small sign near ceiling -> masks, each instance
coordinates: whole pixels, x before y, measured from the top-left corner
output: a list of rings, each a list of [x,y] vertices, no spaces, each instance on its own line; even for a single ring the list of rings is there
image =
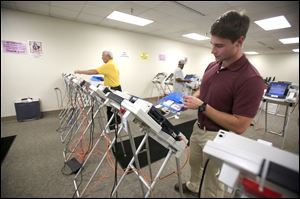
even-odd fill
[[[126,51],[122,51],[120,55],[120,57],[129,58],[129,56],[127,52]]]

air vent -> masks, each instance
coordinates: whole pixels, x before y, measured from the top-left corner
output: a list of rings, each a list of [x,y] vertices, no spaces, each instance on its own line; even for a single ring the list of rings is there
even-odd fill
[[[175,1],[173,2],[185,8],[195,12],[198,14],[200,14],[202,16],[207,16],[205,14],[199,11],[187,6],[183,4],[178,2],[179,1]]]
[[[257,41],[257,43],[262,44],[260,45],[266,46],[266,44],[265,43],[261,41]]]

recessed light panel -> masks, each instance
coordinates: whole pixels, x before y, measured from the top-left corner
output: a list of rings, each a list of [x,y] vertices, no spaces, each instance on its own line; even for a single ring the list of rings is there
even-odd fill
[[[299,43],[299,37],[292,37],[294,38],[289,38],[279,39],[280,42],[284,44],[288,44]]]
[[[248,51],[243,53],[250,55],[255,55],[260,54],[254,51]]]
[[[181,35],[184,37],[196,40],[207,40],[211,38],[195,33],[188,33],[190,34]]]
[[[291,26],[284,16],[277,16],[279,17],[274,17],[261,20],[255,21],[255,23],[265,30],[268,31],[268,30],[272,30],[286,28],[291,27]]]
[[[111,19],[119,21],[136,25],[140,26],[144,26],[149,24],[153,22],[154,21],[150,20],[139,17],[116,11],[114,11],[106,18]]]

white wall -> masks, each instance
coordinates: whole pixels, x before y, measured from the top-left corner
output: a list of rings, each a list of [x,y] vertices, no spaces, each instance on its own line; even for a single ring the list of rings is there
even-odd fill
[[[210,49],[141,34],[92,25],[68,21],[44,16],[25,13],[1,8],[1,40],[24,42],[31,40],[39,41],[43,42],[43,56],[36,58],[29,54],[21,55],[6,53],[1,49],[1,117],[11,116],[15,115],[14,100],[26,97],[37,97],[41,99],[41,107],[42,111],[58,110],[57,100],[54,87],[64,88],[61,76],[62,73],[71,73],[76,69],[90,69],[102,65],[101,54],[103,50],[110,50],[114,53],[115,59],[119,66],[121,77],[121,82],[123,90],[139,97],[145,97],[158,96],[151,82],[152,78],[159,72],[173,72],[177,66],[178,60],[184,57],[188,57],[188,62],[184,69],[185,74],[194,73],[201,76],[209,62],[215,60],[210,53]],[[255,56],[249,57],[253,64],[258,66],[258,70],[262,72],[262,76],[269,76],[274,73],[278,78],[281,77],[299,81],[299,67],[298,54],[285,55],[286,62],[277,55],[271,56]],[[149,56],[148,60],[143,60],[139,57],[141,52],[147,52]],[[161,52],[166,55],[166,61],[159,61],[158,56]],[[129,58],[121,58],[120,56],[123,51],[128,52]],[[285,70],[288,67],[295,71]],[[87,79],[90,77],[82,75],[83,78]],[[281,64],[285,69],[280,68]]]
[[[37,97],[41,99],[41,107],[42,111],[54,110],[58,109],[55,87],[64,88],[61,76],[62,73],[72,73],[76,69],[89,69],[97,67],[103,64],[101,56],[103,50],[110,50],[114,53],[115,59],[119,66],[121,77],[121,83],[123,90],[140,97],[146,97],[157,96],[158,94],[152,84],[151,79],[159,72],[173,72],[177,66],[178,60],[186,56],[188,57],[188,62],[184,70],[187,73],[195,73],[202,75],[204,70],[207,65],[213,58],[208,48],[201,48],[196,46],[141,34],[113,29],[92,25],[74,22],[43,16],[14,11],[1,8],[1,39],[10,41],[25,42],[32,40],[43,42],[43,49],[44,53],[41,57],[37,58],[29,54],[23,55],[18,55],[1,51],[1,117],[10,116],[15,115],[14,100],[26,97]],[[139,57],[141,52],[147,52],[149,56],[148,60],[143,60]],[[166,55],[166,61],[159,61],[158,56],[161,52]],[[120,54],[124,51],[128,52],[129,58],[121,58]],[[81,75],[84,79],[89,79],[89,76]]]
[[[275,75],[275,81],[288,81],[299,84],[299,53],[291,53],[291,54],[269,55],[262,55],[248,56],[248,57],[250,61],[259,71],[263,78],[264,77],[274,77]]]

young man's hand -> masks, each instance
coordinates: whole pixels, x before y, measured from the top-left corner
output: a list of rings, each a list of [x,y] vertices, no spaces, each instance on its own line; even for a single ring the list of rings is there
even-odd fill
[[[199,106],[202,105],[203,102],[198,98],[193,96],[185,96],[183,97],[184,103],[184,108],[191,109],[198,109]]]

